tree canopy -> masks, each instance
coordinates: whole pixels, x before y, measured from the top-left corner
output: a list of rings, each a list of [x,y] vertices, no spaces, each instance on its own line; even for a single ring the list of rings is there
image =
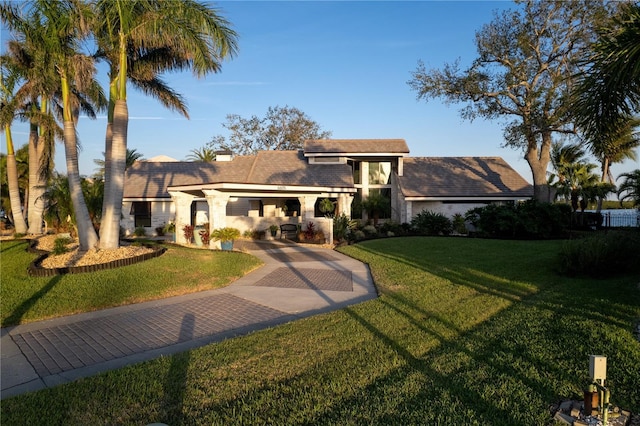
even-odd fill
[[[254,115],[249,118],[244,118],[236,114],[228,114],[223,126],[231,132],[228,139],[220,135],[215,136],[208,144],[212,149],[230,151],[236,154],[245,155],[250,155],[262,150],[293,150],[301,148],[306,139],[321,139],[330,137],[332,132],[322,130],[319,124],[297,108],[288,106],[282,107],[269,107],[265,116],[261,118]]]
[[[461,111],[462,118],[471,120],[479,118],[504,120],[505,146],[522,149],[533,174],[535,199],[549,201],[546,174],[553,134],[574,134],[568,99],[572,81],[566,77],[577,73],[577,64],[595,36],[594,23],[605,11],[600,1],[578,1],[556,2],[520,1],[517,8],[495,15],[493,21],[487,24],[476,33],[477,57],[467,69],[461,69],[459,61],[446,65],[441,69],[427,70],[421,61],[408,84],[422,101],[440,97],[447,102],[468,104]]]

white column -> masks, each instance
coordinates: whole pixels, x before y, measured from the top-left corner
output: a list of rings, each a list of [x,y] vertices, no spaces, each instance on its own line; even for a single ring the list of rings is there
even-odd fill
[[[315,208],[314,210],[316,200],[318,196],[308,195],[304,196],[298,197],[301,207],[301,211],[302,225],[304,230],[308,222],[314,220],[315,214]]]
[[[191,225],[191,206],[194,196],[178,191],[170,191],[171,198],[175,206],[175,227],[176,241],[177,243],[186,244],[187,242],[184,236],[183,229],[184,225]]]
[[[204,190],[206,200],[208,204],[209,212],[209,220],[210,232],[214,229],[226,227],[226,207],[229,199],[229,195],[213,190]],[[210,248],[220,248],[220,241],[210,241]]]
[[[338,198],[338,214],[343,214],[343,212],[346,216],[351,217],[351,207],[353,199],[353,195],[347,194],[341,194]]]

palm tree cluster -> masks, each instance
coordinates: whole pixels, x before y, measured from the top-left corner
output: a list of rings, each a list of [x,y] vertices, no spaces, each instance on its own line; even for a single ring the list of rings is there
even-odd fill
[[[640,105],[640,3],[634,2],[616,4],[617,10],[599,31],[599,37],[591,46],[590,55],[585,61],[583,71],[577,75],[572,98],[572,113],[577,126],[591,152],[601,163],[601,181],[613,185],[614,181],[610,169],[610,165],[628,159],[637,160],[635,151],[640,145],[640,138],[638,131],[640,120],[637,116]],[[639,206],[638,191],[633,190],[640,169],[620,176],[626,180],[618,190],[618,197],[633,198]]]
[[[598,165],[588,162],[585,149],[578,144],[565,145],[560,143],[553,143],[550,160],[554,171],[549,177],[549,185],[556,190],[556,196],[571,204],[573,211],[584,210],[590,201],[601,201],[606,195],[614,190],[615,186],[610,183],[602,182],[600,178],[594,171]]]
[[[127,88],[128,84],[159,100],[163,105],[188,117],[185,100],[162,80],[162,73],[189,70],[199,77],[220,71],[223,60],[234,56],[237,50],[237,36],[219,10],[195,0],[31,0],[18,4],[7,1],[0,6],[0,17],[13,36],[2,59],[1,113],[0,117],[7,141],[7,169],[13,215],[17,233],[27,231],[22,215],[10,126],[14,118],[30,122],[29,155],[29,186],[28,233],[42,233],[42,220],[47,180],[51,174],[54,142],[57,138],[64,142],[69,195],[72,203],[80,250],[87,250],[96,246],[107,249],[118,248],[124,177],[127,154],[127,131],[128,125]],[[100,237],[95,230],[83,192],[78,165],[78,142],[76,126],[81,112],[90,118],[106,110],[108,119],[105,135],[104,200],[100,218]],[[106,93],[96,80],[96,61],[104,61],[108,66],[109,87]],[[93,46],[91,51],[81,48],[88,45]]]

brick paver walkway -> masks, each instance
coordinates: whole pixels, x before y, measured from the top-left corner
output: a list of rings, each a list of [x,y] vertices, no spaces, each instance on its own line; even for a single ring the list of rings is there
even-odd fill
[[[159,309],[153,307],[113,315],[102,318],[94,318],[13,335],[13,339],[40,376],[45,376],[97,364],[114,359],[171,345],[254,324],[264,323],[286,315],[282,312],[250,302],[229,294],[221,294],[169,305]]]
[[[149,302],[131,305],[2,329],[1,360],[2,398],[55,385],[165,354],[173,353],[318,313],[333,310],[377,296],[367,266],[331,250],[298,246],[289,242],[244,242],[244,247],[263,260],[266,264],[225,288]]]

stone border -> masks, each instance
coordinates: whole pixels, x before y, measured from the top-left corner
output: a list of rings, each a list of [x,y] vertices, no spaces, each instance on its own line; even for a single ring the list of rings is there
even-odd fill
[[[28,251],[32,253],[41,254],[35,260],[31,262],[27,270],[29,276],[38,277],[49,277],[59,275],[92,272],[117,268],[134,264],[154,258],[158,257],[167,251],[167,247],[152,246],[144,245],[154,250],[153,252],[140,255],[129,258],[115,260],[100,264],[71,267],[53,268],[43,268],[40,266],[43,260],[48,257],[50,253],[36,248],[37,244],[37,240],[29,240]]]

